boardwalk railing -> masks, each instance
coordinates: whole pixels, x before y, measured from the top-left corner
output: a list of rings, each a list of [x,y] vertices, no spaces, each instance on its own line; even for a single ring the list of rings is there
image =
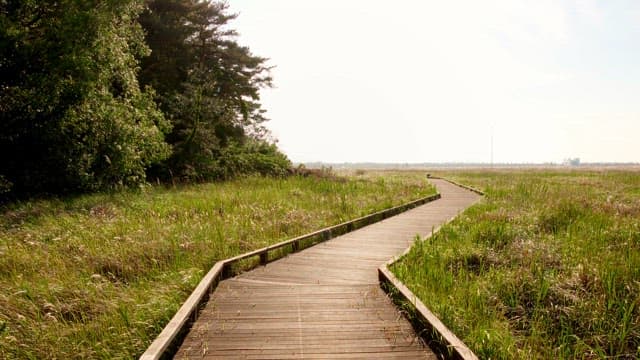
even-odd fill
[[[431,312],[417,296],[400,281],[388,268],[403,258],[411,249],[409,246],[401,255],[393,258],[378,268],[378,274],[381,287],[388,292],[396,304],[403,306],[408,306],[414,318],[409,320],[412,322],[418,333],[428,344],[432,349],[437,351],[443,356],[448,359],[465,360],[478,360],[478,358],[454,333],[443,324],[440,319]],[[485,195],[483,192],[474,188],[457,183],[448,179],[436,177],[431,177],[445,180],[455,185],[481,195]],[[443,224],[432,230],[428,237],[432,236],[439,231]],[[458,216],[454,216],[444,224],[452,221]]]
[[[197,319],[199,311],[217,285],[220,280],[233,275],[233,266],[243,261],[256,258],[260,261],[245,266],[250,268],[272,261],[289,253],[294,252],[382,220],[426,203],[440,198],[440,193],[430,196],[421,198],[417,200],[368,215],[288,240],[217,262],[205,276],[158,336],[141,356],[140,360],[152,360],[171,357],[175,352],[191,323]]]

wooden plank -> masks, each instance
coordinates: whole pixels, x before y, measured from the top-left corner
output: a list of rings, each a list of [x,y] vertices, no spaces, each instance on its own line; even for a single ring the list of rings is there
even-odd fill
[[[262,349],[254,349],[249,346],[245,347],[218,349],[208,347],[208,344],[200,343],[190,348],[190,349],[175,357],[179,359],[185,355],[189,356],[198,355],[202,356],[208,353],[235,355],[261,354],[266,355],[291,354],[304,354],[308,351],[311,353],[335,353],[339,354],[354,353],[379,353],[401,351],[399,352],[410,351],[418,350],[412,346],[398,346],[390,345],[368,346],[355,346],[351,345],[341,346],[333,346],[328,349],[326,345],[310,346],[305,345],[301,347],[298,343],[290,346],[271,347]],[[426,357],[427,353],[423,351],[421,356]]]
[[[296,354],[279,354],[275,357],[263,354],[255,355],[217,355],[214,353],[206,354],[202,359],[273,359],[281,360],[292,359],[348,359],[425,359],[436,360],[437,356],[426,356],[422,353],[418,351],[396,351],[392,353],[363,352],[343,354],[345,353],[329,353],[325,352],[319,353],[304,353],[304,355]]]

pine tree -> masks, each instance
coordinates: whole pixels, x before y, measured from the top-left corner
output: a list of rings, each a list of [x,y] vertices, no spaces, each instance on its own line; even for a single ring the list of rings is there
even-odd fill
[[[259,102],[259,89],[271,86],[270,70],[266,65],[267,59],[253,55],[249,49],[238,44],[236,40],[237,33],[229,28],[229,24],[237,15],[228,13],[227,3],[190,0],[150,0],[147,11],[140,17],[140,22],[145,30],[147,42],[152,50],[151,56],[143,61],[141,83],[152,85],[158,92],[157,100],[172,124],[173,130],[166,138],[173,147],[173,154],[166,164],[168,170],[185,178],[205,179],[220,177],[220,157],[227,153],[223,149],[234,144],[243,144],[249,139],[265,140],[268,133],[262,125],[266,118]]]

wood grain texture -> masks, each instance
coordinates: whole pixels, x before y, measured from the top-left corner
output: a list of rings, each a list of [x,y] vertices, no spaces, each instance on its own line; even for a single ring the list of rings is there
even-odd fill
[[[439,179],[432,179],[443,198],[374,224],[335,238],[227,280],[221,281],[184,340],[175,357],[179,359],[213,359],[224,358],[247,359],[298,359],[333,358],[436,359],[435,354],[421,342],[410,325],[380,288],[378,282],[378,267],[410,246],[418,235],[424,236],[478,199],[478,195]]]

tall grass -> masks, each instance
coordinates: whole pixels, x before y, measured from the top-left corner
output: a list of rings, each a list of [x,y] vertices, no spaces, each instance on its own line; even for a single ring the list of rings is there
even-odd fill
[[[294,177],[283,179],[249,178],[229,182],[174,188],[149,187],[140,191],[91,195],[72,198],[37,200],[7,205],[1,209],[0,230],[0,358],[40,359],[45,358],[133,358],[141,354],[215,261],[433,193],[421,174],[406,174],[400,178],[369,177],[365,179]]]
[[[483,359],[581,359],[604,358],[630,359],[640,357],[640,192],[640,174],[636,172],[592,172],[520,171],[516,172],[474,172],[445,174],[460,182],[485,190],[486,196],[482,202],[468,210],[433,237],[417,244],[407,256],[393,267],[393,271],[459,336]]]

